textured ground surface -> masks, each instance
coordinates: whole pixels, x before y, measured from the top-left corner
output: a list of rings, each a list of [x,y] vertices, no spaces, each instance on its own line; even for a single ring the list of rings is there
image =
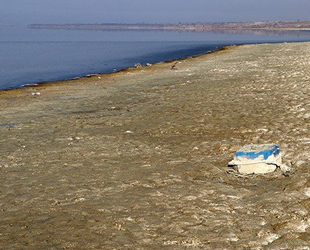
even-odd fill
[[[234,48],[214,54],[180,62],[175,70],[170,69],[172,62],[106,76],[96,77],[0,93],[0,249],[310,249],[310,171],[308,163],[310,156],[310,45],[306,43],[294,44],[250,45]],[[246,178],[226,173],[226,165],[235,150],[248,143],[278,143],[285,154],[285,162],[292,167],[292,173],[284,175],[280,171],[264,176],[253,176]],[[36,91],[42,92],[40,96],[31,96]]]

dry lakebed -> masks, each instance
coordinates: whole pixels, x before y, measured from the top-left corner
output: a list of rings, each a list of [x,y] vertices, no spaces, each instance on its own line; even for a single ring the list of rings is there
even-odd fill
[[[178,61],[174,70],[170,68],[175,62],[161,63],[147,67],[126,70],[108,75],[98,75],[81,79],[50,83],[26,88],[0,92],[0,249],[310,249],[310,54],[310,43],[247,45],[227,48],[218,52]],[[239,148],[250,143],[277,143],[282,151],[284,163],[293,169],[285,174],[279,170],[271,174],[243,176],[227,173],[227,164]]]

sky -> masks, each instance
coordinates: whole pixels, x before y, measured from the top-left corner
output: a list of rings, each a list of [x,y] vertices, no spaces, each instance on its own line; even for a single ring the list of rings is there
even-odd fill
[[[53,23],[57,24],[68,23],[139,23],[143,22],[147,23],[206,22],[266,21],[295,20],[309,20],[310,0],[0,0],[0,24],[14,24],[19,25],[40,23],[45,24]]]

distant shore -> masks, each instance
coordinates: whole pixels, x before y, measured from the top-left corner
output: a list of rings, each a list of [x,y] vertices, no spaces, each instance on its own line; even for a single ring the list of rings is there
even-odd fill
[[[219,32],[223,31],[228,32],[233,32],[268,31],[306,31],[310,30],[310,21],[267,21],[265,22],[233,22],[211,23],[189,23],[167,24],[155,24],[139,23],[135,24],[113,23],[91,24],[32,24],[28,26],[29,28],[46,29],[71,29],[94,30],[166,30],[185,31],[208,32]]]

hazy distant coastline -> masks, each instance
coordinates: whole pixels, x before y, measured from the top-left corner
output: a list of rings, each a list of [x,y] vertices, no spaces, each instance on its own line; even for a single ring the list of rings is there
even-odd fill
[[[116,23],[88,24],[34,24],[28,25],[29,28],[44,29],[69,29],[96,30],[163,30],[186,31],[206,32],[215,31],[236,31],[234,32],[243,31],[260,31],[258,30],[267,31],[305,31],[310,30],[310,21],[267,21],[265,22],[232,22],[210,23],[188,23],[166,24],[154,24],[138,23],[134,24]]]

